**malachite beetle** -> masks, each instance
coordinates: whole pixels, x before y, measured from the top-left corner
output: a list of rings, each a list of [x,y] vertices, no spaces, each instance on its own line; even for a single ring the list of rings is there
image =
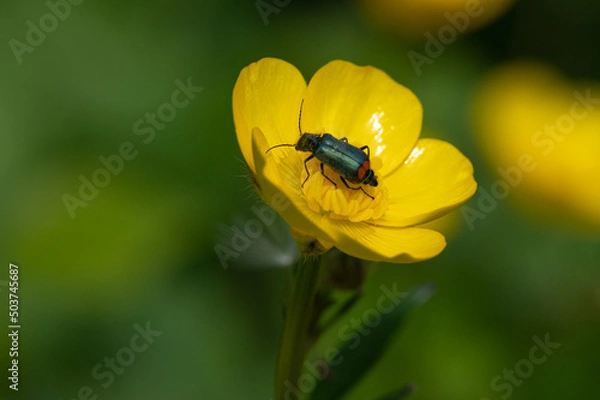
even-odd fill
[[[374,200],[374,197],[368,194],[361,186],[357,187],[350,186],[348,182],[373,186],[377,186],[378,182],[374,172],[370,167],[370,150],[368,146],[364,146],[359,148],[349,144],[347,138],[338,139],[329,133],[319,134],[302,132],[301,125],[301,121],[303,101],[302,100],[298,125],[300,133],[300,138],[296,144],[282,144],[276,145],[268,149],[267,153],[273,149],[280,147],[294,147],[298,151],[308,152],[313,153],[304,160],[304,166],[307,173],[307,177],[302,184],[302,188],[310,176],[307,164],[311,159],[316,158],[320,161],[320,168],[322,175],[337,188],[337,184],[325,174],[324,167],[326,165],[336,172],[340,174],[340,178],[346,187],[352,190],[360,190],[367,196]]]

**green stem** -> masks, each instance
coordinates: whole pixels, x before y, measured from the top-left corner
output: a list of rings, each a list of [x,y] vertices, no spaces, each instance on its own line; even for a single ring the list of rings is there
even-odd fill
[[[313,320],[314,302],[317,291],[320,271],[320,257],[306,259],[295,268],[295,273],[292,281],[291,294],[286,308],[283,333],[277,361],[275,389],[276,400],[283,400],[287,388],[285,382],[297,387],[297,382],[303,367],[304,358],[309,347],[308,335],[310,326]]]

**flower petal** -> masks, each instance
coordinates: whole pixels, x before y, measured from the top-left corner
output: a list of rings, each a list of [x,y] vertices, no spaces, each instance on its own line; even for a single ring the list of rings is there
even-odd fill
[[[444,236],[435,231],[421,228],[395,228],[376,226],[365,223],[340,222],[336,223],[339,234],[335,242],[336,247],[343,252],[357,258],[379,262],[404,263],[410,263],[425,260],[436,256],[444,249],[446,244]]]
[[[378,176],[385,176],[402,164],[414,146],[421,131],[422,115],[422,107],[416,96],[408,89],[394,81],[382,71],[371,66],[361,67],[345,61],[336,60],[329,63],[317,71],[311,80],[306,91],[301,123],[303,132],[318,133],[329,133],[338,138],[348,137],[349,143],[357,147],[369,146],[373,161],[372,166]]]
[[[429,221],[438,218],[464,203],[476,192],[477,184],[473,177],[473,167],[470,161],[459,151],[453,146],[447,142],[435,139],[421,139],[403,165],[391,175],[387,177],[385,182],[388,187],[388,209],[381,219],[374,222],[379,225],[390,226],[411,226]]]
[[[432,31],[441,35],[444,30],[449,28],[444,28],[450,22],[462,32],[474,30],[486,25],[506,11],[516,0],[494,0],[487,2],[469,2],[462,0],[361,0],[362,5],[365,12],[372,18],[375,23],[388,31],[410,37],[422,39],[425,32]],[[464,14],[464,21],[459,15]]]
[[[235,85],[233,93],[233,111],[235,127],[239,146],[246,161],[252,171],[256,172],[252,155],[252,128],[260,127],[266,138],[268,147],[278,144],[287,143],[296,143],[299,137],[298,124],[300,106],[303,94],[306,88],[306,83],[303,77],[296,67],[282,60],[271,58],[265,58],[251,64],[242,70]]]

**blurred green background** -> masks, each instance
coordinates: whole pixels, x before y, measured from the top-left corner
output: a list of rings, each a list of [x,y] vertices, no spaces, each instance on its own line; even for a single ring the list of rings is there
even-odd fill
[[[495,178],[474,141],[468,116],[474,87],[489,68],[515,58],[534,57],[556,66],[570,78],[600,80],[600,4],[591,0],[522,0],[489,26],[461,36],[417,76],[406,54],[411,50],[423,52],[424,38],[402,39],[377,28],[354,1],[292,1],[264,23],[253,1],[152,2],[128,1],[110,4],[90,1],[74,6],[40,44],[21,54],[19,64],[10,44],[11,38],[26,43],[27,21],[37,21],[50,10],[42,0],[27,0],[0,5],[0,30],[4,48],[0,55],[0,183],[0,252],[3,256],[0,287],[2,332],[7,330],[8,263],[18,263],[20,270],[20,391],[14,394],[3,379],[0,398],[75,399],[87,385],[99,399],[271,399],[275,359],[281,327],[281,301],[287,290],[288,270],[280,266],[296,256],[281,224],[224,268],[214,251],[215,244],[228,244],[226,232],[253,217],[252,207],[259,204],[247,180],[232,121],[231,92],[240,69],[265,56],[281,58],[297,66],[307,79],[320,67],[334,58],[375,66],[415,92],[425,106],[424,128],[452,142],[473,161],[479,187],[489,188]],[[490,385],[493,378],[529,355],[533,335],[549,337],[562,346],[509,396],[513,399],[555,399],[600,398],[600,234],[585,234],[530,219],[506,200],[470,231],[462,219],[446,250],[437,259],[413,265],[377,265],[356,313],[374,303],[382,283],[405,289],[431,280],[439,285],[435,297],[417,312],[380,363],[347,398],[372,399],[409,381],[419,387],[411,399],[501,399]],[[138,154],[71,218],[63,195],[78,196],[81,175],[89,179],[102,164],[98,157],[111,157],[123,143],[132,142]],[[203,89],[145,144],[133,125],[169,101],[179,81],[189,81]],[[140,328],[148,325],[158,333],[142,353],[124,351]],[[107,357],[126,359],[127,367],[99,380],[92,370]],[[4,374],[9,365],[9,338],[2,334],[0,360]],[[263,258],[271,251],[277,258]]]

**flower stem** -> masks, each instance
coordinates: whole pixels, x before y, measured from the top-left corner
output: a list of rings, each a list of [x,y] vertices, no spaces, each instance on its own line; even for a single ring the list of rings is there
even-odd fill
[[[275,390],[276,400],[283,400],[286,390],[286,381],[295,387],[303,367],[303,362],[310,345],[308,335],[310,326],[313,320],[314,302],[318,287],[321,257],[308,257],[296,267],[293,273],[291,292],[286,309],[284,327],[277,360]]]

